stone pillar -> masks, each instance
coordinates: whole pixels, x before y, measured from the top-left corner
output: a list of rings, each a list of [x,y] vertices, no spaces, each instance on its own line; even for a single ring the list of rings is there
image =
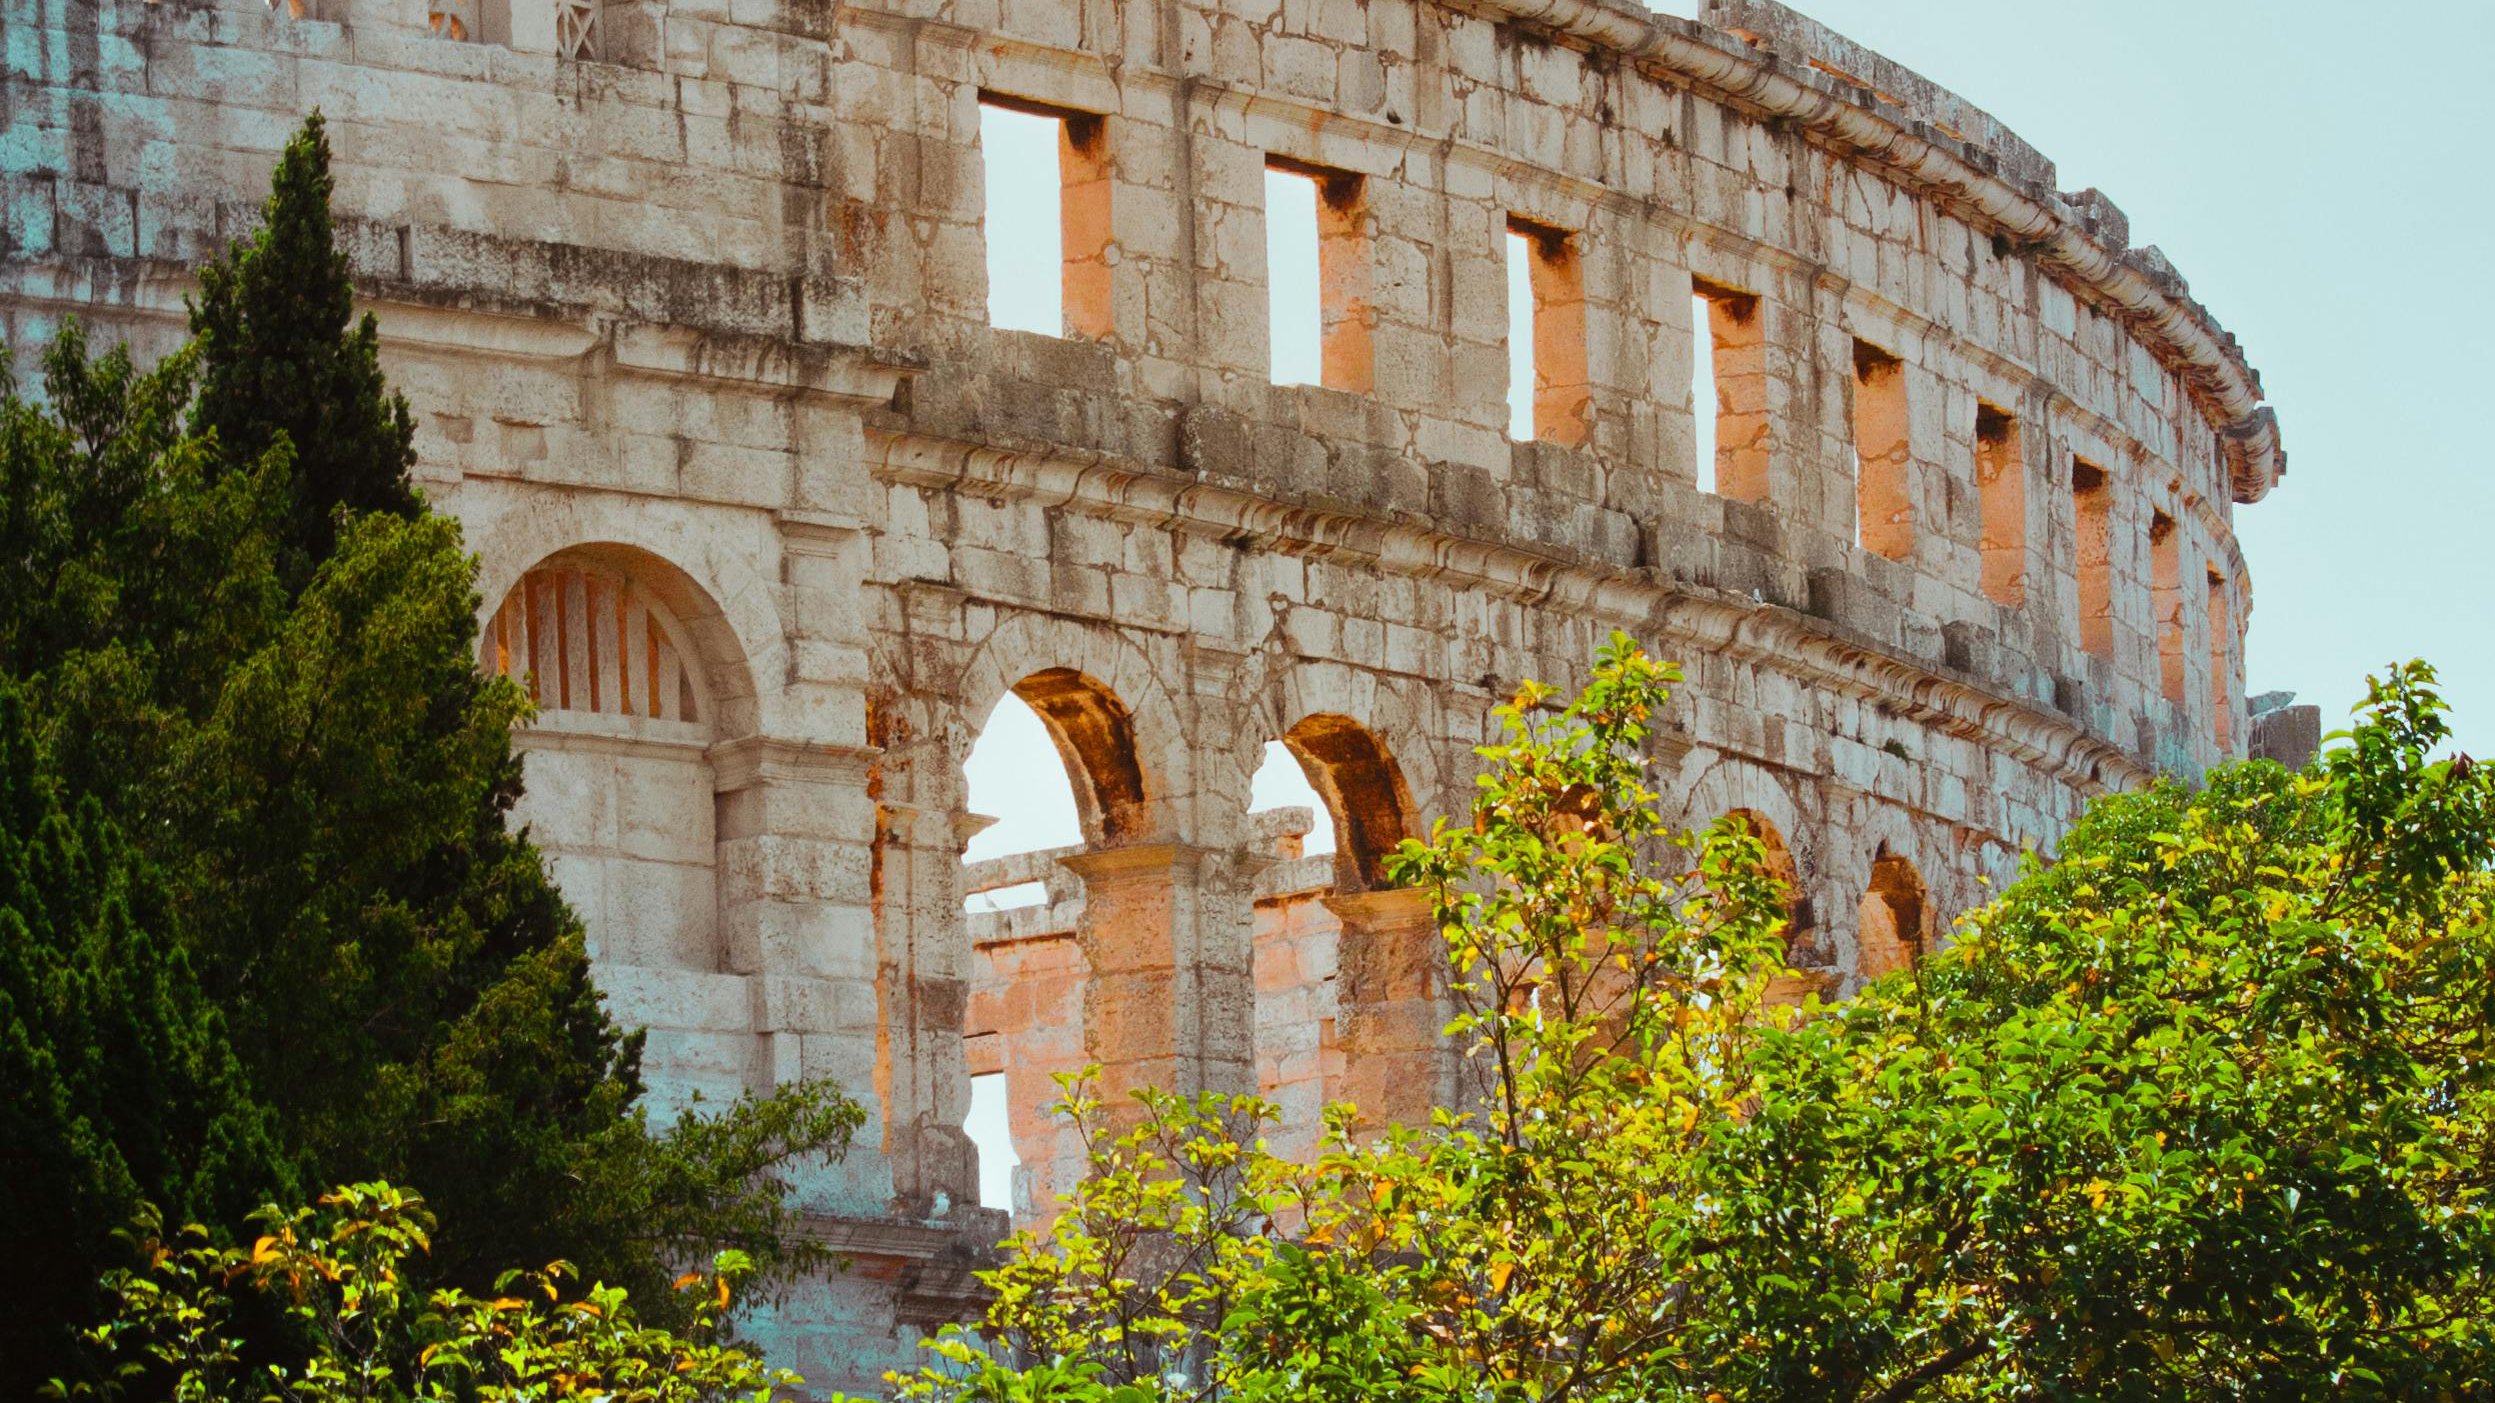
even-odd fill
[[[804,1078],[831,1081],[875,1112],[885,1086],[878,1045],[877,937],[874,924],[870,837],[875,827],[865,779],[877,752],[869,748],[750,738],[713,747],[718,789],[718,910],[723,972],[748,977],[758,1054],[748,1082],[762,1088]],[[805,1197],[863,1198],[879,1208],[886,1189],[870,1182],[872,1155],[853,1155],[828,1181],[807,1186]],[[879,1114],[860,1138],[868,1149],[881,1130]]]
[[[1091,970],[1083,1004],[1087,1056],[1100,1066],[1099,1093],[1114,1115],[1123,1117],[1130,1093],[1149,1086],[1184,1094],[1207,1090],[1243,1094],[1255,1091],[1252,1024],[1254,991],[1247,924],[1250,908],[1245,892],[1229,892],[1219,855],[1186,843],[1136,843],[1072,855],[1060,860],[1086,884],[1086,907],[1078,937]]]
[[[1426,1125],[1434,1107],[1454,1104],[1453,1052],[1444,1030],[1452,1009],[1445,970],[1446,954],[1428,894],[1404,887],[1325,897],[1324,904],[1339,920],[1336,1044],[1344,1066],[1340,1086],[1328,1090],[1328,1100],[1350,1100],[1371,1124]]]
[[[945,809],[915,807],[888,796],[877,801],[876,903],[879,932],[880,1090],[894,1120],[887,1138],[895,1192],[909,1214],[937,1216],[937,1208],[977,1205],[976,1152],[964,1128],[971,1093],[963,1033],[969,1000],[969,951],[960,893],[961,853],[970,836],[990,820]]]

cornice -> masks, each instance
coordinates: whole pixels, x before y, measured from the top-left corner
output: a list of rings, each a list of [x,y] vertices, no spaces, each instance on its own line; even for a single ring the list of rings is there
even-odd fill
[[[714,743],[707,754],[717,773],[716,788],[721,794],[741,790],[763,780],[828,782],[860,786],[883,751],[876,747],[787,740],[763,736],[748,736]]]
[[[1011,451],[869,429],[868,470],[884,481],[1073,509],[1132,524],[1245,541],[1278,552],[1346,561],[1608,623],[1687,653],[1725,656],[1782,670],[1817,687],[1879,704],[2043,771],[2082,792],[2137,787],[2153,778],[2153,769],[2058,715],[1889,650],[1780,605],[1663,583],[1646,574],[1567,561],[1514,546],[1472,540],[1419,525],[1284,503],[1115,460]]]

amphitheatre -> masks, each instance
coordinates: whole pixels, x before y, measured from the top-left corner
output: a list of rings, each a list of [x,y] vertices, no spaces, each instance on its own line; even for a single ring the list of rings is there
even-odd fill
[[[175,345],[197,265],[253,225],[278,148],[316,106],[336,148],[341,233],[418,422],[421,484],[481,557],[482,666],[530,679],[526,814],[582,916],[614,1015],[650,1030],[647,1071],[668,1106],[804,1076],[834,1079],[870,1108],[858,1150],[804,1188],[811,1224],[851,1260],[756,1323],[774,1356],[824,1387],[866,1387],[977,1296],[969,1273],[1014,1215],[1029,1223],[1080,1161],[1043,1112],[1053,1072],[1096,1061],[1106,1086],[1264,1090],[1303,1140],[1325,1099],[1415,1118],[1454,1088],[1429,912],[1383,880],[1382,855],[1464,804],[1491,712],[1524,677],[1568,685],[1616,628],[1687,669],[1654,770],[1666,804],[1692,826],[1742,812],[1794,879],[1793,960],[1831,994],[1913,958],[2097,794],[2200,771],[2254,743],[2241,666],[2252,584],[2230,523],[2283,475],[2277,425],[2243,352],[2103,193],[2058,191],[2052,161],[1951,93],[1770,0],[1708,0],[1697,22],[1598,0],[44,0],[12,6],[0,120],[0,321],[21,358],[73,314],[148,353]],[[1007,695],[1036,712],[1068,767],[1085,842],[972,864],[964,758]],[[1316,184],[1318,383],[1274,383],[1266,188],[1276,171]],[[1054,126],[1054,199],[988,210],[981,133],[997,111]],[[1054,242],[1060,327],[990,325],[992,240]],[[967,1111],[980,1077],[1001,1077],[1020,1178],[1013,1207],[982,1207]],[[1306,855],[1306,812],[1249,813],[1250,778],[1276,739],[1304,768],[1335,851]],[[968,913],[967,897],[1036,881],[1036,905]],[[1531,371],[1530,414],[1510,413],[1510,339]],[[1530,334],[1511,323],[1510,274],[1530,290]]]

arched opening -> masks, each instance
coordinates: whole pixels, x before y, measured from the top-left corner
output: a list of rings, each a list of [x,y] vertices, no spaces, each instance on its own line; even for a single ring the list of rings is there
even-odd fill
[[[1411,832],[1411,797],[1398,766],[1373,732],[1347,716],[1319,713],[1303,718],[1286,732],[1281,742],[1299,763],[1311,788],[1321,799],[1334,828],[1339,890],[1370,890],[1386,886],[1385,861]]]
[[[1786,944],[1789,959],[1799,964],[1814,945],[1815,910],[1801,884],[1797,863],[1777,826],[1758,811],[1744,808],[1731,811],[1728,815],[1763,846],[1767,875],[1780,884],[1785,894]]]
[[[1084,991],[1091,974],[1079,937],[1082,884],[1060,864],[1071,854],[1130,842],[1148,829],[1146,788],[1128,708],[1105,685],[1075,669],[1036,671],[1012,686],[990,711],[964,762],[965,803],[978,827],[964,847],[962,889],[970,939],[970,996],[963,1029],[971,1092],[963,1130],[979,1156],[979,1204],[1012,1212],[1019,1227],[1047,1218],[1062,1180],[1080,1167],[1079,1150],[1045,1112],[1059,1094],[1053,1077],[1085,1064]]]
[[[1924,882],[1910,860],[1893,855],[1884,843],[1873,862],[1870,881],[1860,904],[1858,932],[1858,974],[1867,980],[1916,963],[1927,952],[1930,935],[1929,900]]]
[[[1255,1047],[1259,1092],[1278,1105],[1281,1120],[1270,1138],[1276,1151],[1290,1157],[1316,1151],[1325,1103],[1351,1094],[1352,1060],[1382,1048],[1361,1046],[1363,1034],[1378,1028],[1381,1001],[1407,1003],[1417,995],[1408,951],[1379,952],[1383,895],[1386,860],[1411,829],[1409,790],[1388,750],[1366,727],[1344,715],[1319,713],[1304,717],[1272,743],[1252,785],[1252,813],[1284,805],[1312,810],[1315,826],[1303,846],[1296,829],[1284,834],[1257,826],[1259,840],[1280,839],[1278,862],[1260,874],[1254,909]],[[1386,940],[1409,933],[1405,919]],[[1311,860],[1330,852],[1331,862]]]
[[[585,545],[555,553],[524,572],[483,624],[478,661],[486,672],[519,681],[539,708],[513,740],[524,761],[525,790],[516,808],[584,926],[588,948],[618,1021],[649,1031],[643,1062],[659,1108],[744,1091],[754,1035],[746,1021],[705,1023],[700,1010],[741,1006],[708,985],[730,977],[720,878],[718,781],[712,743],[735,736],[722,723],[751,714],[751,693],[734,640],[707,595],[672,565],[646,552],[614,545]]]
[[[674,612],[647,582],[659,562],[584,547],[550,557],[522,575],[484,627],[480,660],[486,671],[521,682],[538,706],[537,716],[514,740],[525,757],[527,786],[518,809],[586,927],[592,956],[603,963],[650,969],[714,971],[721,967],[717,928],[715,780],[708,754],[711,706],[699,656]]]
[[[1095,844],[1112,845],[1135,838],[1145,827],[1145,786],[1129,710],[1104,684],[1076,670],[1061,668],[1035,672],[1013,686],[1012,693],[1041,719],[1075,788],[1086,837]]]
[[[1324,797],[1310,784],[1305,768],[1283,741],[1267,741],[1260,764],[1250,780],[1250,815],[1271,815],[1277,855],[1292,860],[1334,854],[1338,847],[1336,827]],[[1307,826],[1300,828],[1295,811],[1307,812]],[[1266,823],[1255,825],[1260,838],[1269,831]]]

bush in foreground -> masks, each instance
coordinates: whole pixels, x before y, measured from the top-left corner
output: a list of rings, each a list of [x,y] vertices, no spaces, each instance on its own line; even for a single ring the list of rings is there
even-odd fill
[[[2360,725],[2308,773],[2259,762],[2093,805],[2062,850],[1963,923],[1951,947],[1831,1008],[1777,1009],[1782,907],[1754,840],[1722,824],[1676,862],[1639,757],[1672,672],[1616,639],[1585,692],[1564,706],[1530,685],[1505,709],[1471,817],[1403,850],[1393,872],[1435,898],[1480,1096],[1464,1113],[1376,1136],[1337,1107],[1329,1151],[1306,1167],[1276,1160],[1255,1139],[1269,1106],[1250,1098],[1148,1096],[1139,1107],[1103,1107],[1076,1087],[1065,1108],[1092,1134],[1092,1173],[1048,1240],[1013,1243],[982,1329],[937,1340],[937,1362],[898,1386],[926,1403],[1026,1400],[1719,1400],[2464,1398],[2495,1379],[2495,1233],[2490,1233],[2495,937],[2489,921],[2495,790],[2469,760],[2433,758],[2448,735],[2427,669],[2412,663],[2376,684]]]

